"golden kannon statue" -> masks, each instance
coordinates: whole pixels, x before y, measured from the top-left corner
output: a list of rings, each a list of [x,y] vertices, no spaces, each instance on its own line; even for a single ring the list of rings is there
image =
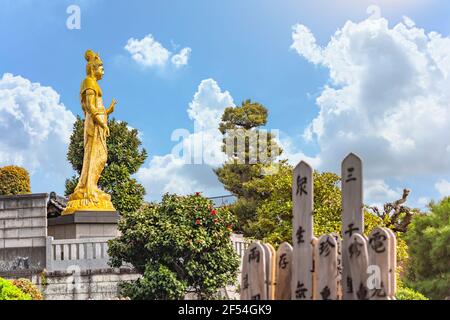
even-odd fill
[[[77,211],[116,211],[111,201],[111,196],[98,188],[98,181],[107,161],[107,153],[108,155],[106,140],[110,133],[108,126],[108,115],[113,112],[116,103],[114,98],[107,110],[103,104],[102,95],[102,91],[97,81],[102,79],[104,74],[103,64],[98,54],[88,49],[85,54],[85,58],[87,62],[86,69],[87,77],[82,81],[80,92],[80,98],[83,111],[85,116],[84,125],[84,154],[82,170],[78,184],[73,193],[69,196],[69,201],[62,215],[71,214]]]

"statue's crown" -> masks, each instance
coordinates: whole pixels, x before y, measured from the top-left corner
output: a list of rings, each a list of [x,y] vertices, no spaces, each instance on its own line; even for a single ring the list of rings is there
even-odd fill
[[[102,60],[100,58],[99,53],[95,53],[95,52],[89,49],[90,50],[87,50],[85,54],[85,58],[88,63],[96,63],[94,64],[102,63]]]

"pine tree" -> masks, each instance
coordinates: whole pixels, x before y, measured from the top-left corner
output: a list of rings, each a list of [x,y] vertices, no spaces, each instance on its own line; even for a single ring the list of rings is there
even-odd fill
[[[225,188],[237,197],[237,202],[233,205],[231,209],[237,217],[238,221],[239,231],[244,231],[249,222],[255,219],[256,210],[259,202],[265,198],[263,194],[255,192],[246,188],[245,184],[254,180],[262,179],[275,162],[277,157],[283,152],[276,142],[272,133],[262,130],[261,127],[267,124],[268,114],[268,110],[261,104],[248,99],[242,102],[241,106],[225,108],[219,128],[224,137],[222,151],[228,155],[228,159],[223,166],[215,170],[216,175]]]

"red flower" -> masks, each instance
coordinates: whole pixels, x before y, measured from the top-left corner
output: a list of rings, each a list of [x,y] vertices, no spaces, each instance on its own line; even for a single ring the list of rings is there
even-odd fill
[[[200,225],[201,224],[201,220],[199,219],[197,219],[195,223],[197,224],[195,225]]]
[[[200,192],[196,192],[195,194],[196,196],[200,196]]]
[[[215,216],[217,214],[216,210],[212,209],[211,211],[211,215]]]
[[[214,219],[213,222],[216,224],[218,221],[218,219]]]

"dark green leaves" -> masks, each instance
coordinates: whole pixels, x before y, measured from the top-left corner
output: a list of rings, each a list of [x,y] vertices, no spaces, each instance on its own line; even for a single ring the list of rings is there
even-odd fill
[[[148,204],[136,212],[123,214],[119,226],[122,236],[110,242],[109,251],[112,265],[117,267],[124,263],[131,263],[139,272],[144,274],[144,278],[124,286],[124,294],[136,299],[182,299],[189,291],[202,299],[210,299],[215,297],[219,289],[236,280],[236,275],[239,265],[239,259],[233,248],[230,240],[231,228],[235,223],[233,216],[226,208],[214,209],[211,201],[204,198],[200,195],[182,196],[165,194],[160,204]]]
[[[408,281],[405,281],[409,286],[421,292],[432,299],[444,299],[450,296],[450,196],[437,203],[430,205],[431,212],[427,214],[417,214],[413,216],[412,222],[409,226],[406,236],[410,257],[408,269]]]

